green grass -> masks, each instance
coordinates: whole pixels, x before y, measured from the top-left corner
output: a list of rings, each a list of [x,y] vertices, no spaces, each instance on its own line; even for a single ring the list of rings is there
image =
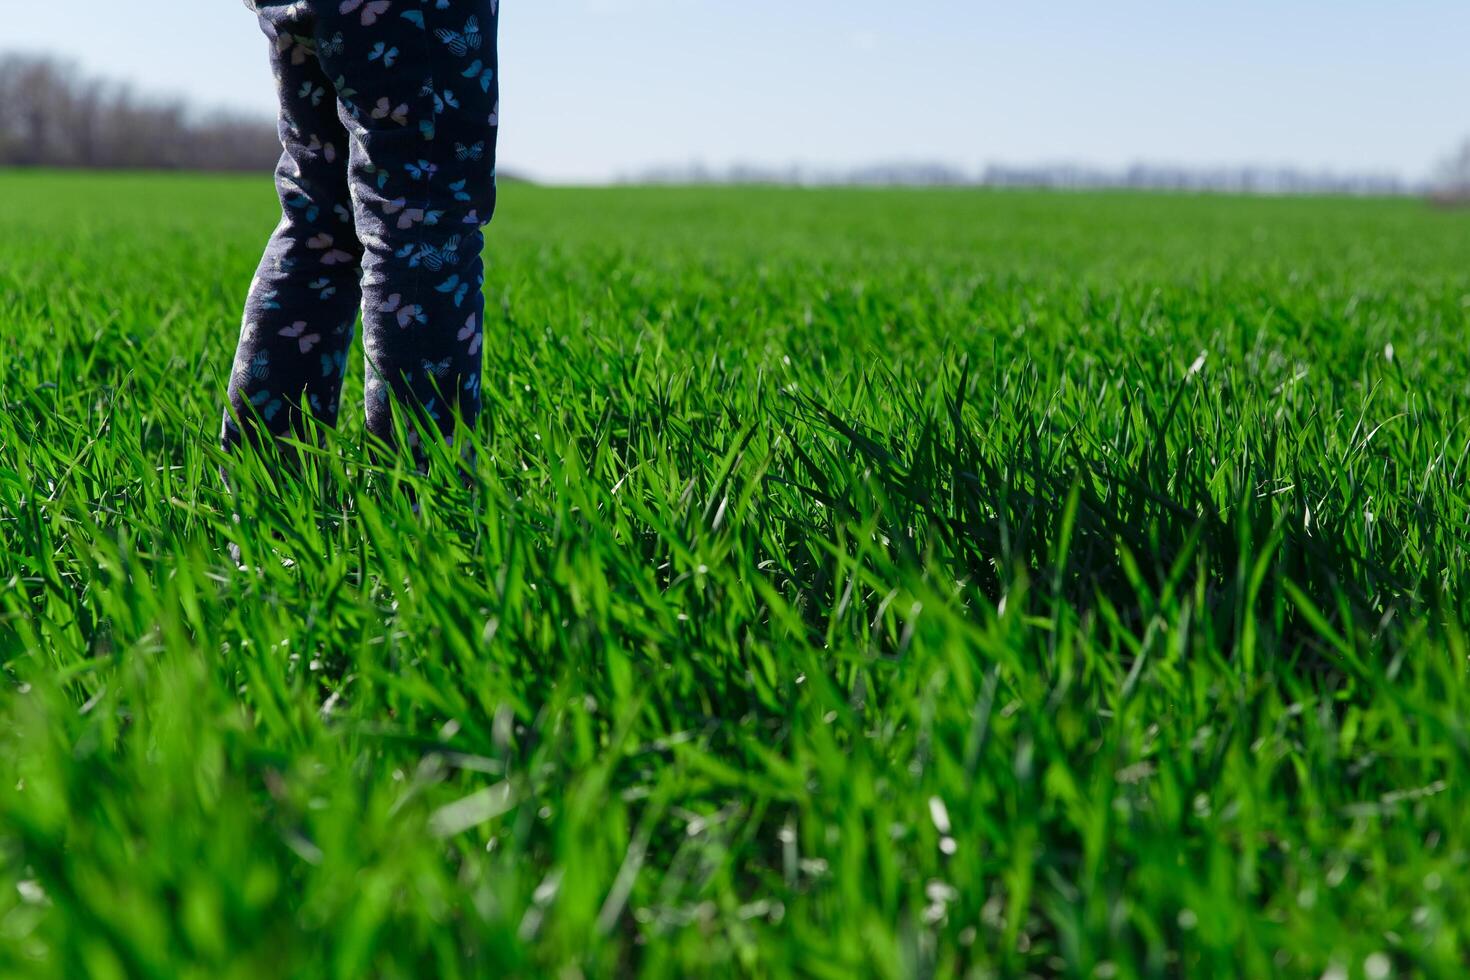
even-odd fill
[[[0,176],[0,974],[106,976],[851,975],[1455,974],[1470,958],[1470,689],[1466,682],[1470,220],[1413,202],[945,192],[507,189],[490,237],[486,411],[474,484],[373,470],[361,449],[360,371],[339,434],[294,477],[241,460],[232,501],[218,480],[217,417],[243,293],[275,214],[267,180],[6,174]]]

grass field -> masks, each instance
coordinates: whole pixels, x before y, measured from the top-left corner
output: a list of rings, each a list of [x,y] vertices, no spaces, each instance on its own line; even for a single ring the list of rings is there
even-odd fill
[[[258,459],[234,463],[235,499],[218,480],[218,410],[245,287],[276,212],[265,179],[3,174],[0,190],[0,973],[66,977],[774,975],[1450,975],[1470,958],[1470,688],[1467,684],[1470,218],[1410,202],[948,192],[507,189],[490,240],[484,425],[474,484],[373,470],[361,449],[360,370],[339,432],[299,475],[272,477]]]

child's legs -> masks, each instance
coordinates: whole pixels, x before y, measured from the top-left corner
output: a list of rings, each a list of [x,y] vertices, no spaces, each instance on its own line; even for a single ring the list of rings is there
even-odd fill
[[[456,412],[472,425],[478,413],[483,318],[482,225],[490,219],[495,203],[494,168],[498,107],[496,40],[497,0],[463,0],[381,9],[370,0],[357,4],[322,2],[317,35],[325,69],[339,84],[350,149],[349,175],[358,233],[363,246],[363,314],[367,369],[367,423],[370,432],[388,442],[393,434],[388,393],[432,418],[448,433]]]
[[[222,437],[227,447],[254,436],[259,425],[274,436],[290,432],[300,435],[304,412],[330,424],[335,423],[345,364],[360,301],[359,276],[362,250],[354,231],[346,168],[349,141],[338,112],[337,92],[319,63],[312,36],[314,27],[303,3],[285,7],[264,8],[259,20],[269,37],[280,100],[280,134],[284,150],[275,174],[284,214],[268,245],[249,291],[230,383]]]

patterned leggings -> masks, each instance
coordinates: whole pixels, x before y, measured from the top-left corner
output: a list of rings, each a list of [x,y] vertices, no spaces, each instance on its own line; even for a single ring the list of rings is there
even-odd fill
[[[494,161],[498,121],[497,0],[305,0],[269,5],[261,0],[257,14],[271,45],[280,103],[280,136],[285,151],[275,172],[283,212],[250,288],[229,387],[221,441],[228,449],[260,433],[302,435],[304,415],[335,425],[346,360],[360,306],[364,326],[367,428],[374,435],[391,443],[390,393],[448,433],[457,414],[472,425],[479,411],[483,311],[482,227],[495,207]]]

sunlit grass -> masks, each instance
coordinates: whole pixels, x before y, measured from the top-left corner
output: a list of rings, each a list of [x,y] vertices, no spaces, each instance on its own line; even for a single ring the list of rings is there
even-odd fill
[[[374,469],[361,447],[360,372],[339,430],[295,472],[217,452],[218,410],[244,288],[275,215],[263,180],[0,174],[0,972],[64,976],[462,976],[560,973],[926,975],[982,971],[1071,975],[1456,973],[1467,960],[1470,706],[1466,685],[1470,221],[1409,202],[957,193],[508,189],[490,239],[484,419],[471,481]]]

